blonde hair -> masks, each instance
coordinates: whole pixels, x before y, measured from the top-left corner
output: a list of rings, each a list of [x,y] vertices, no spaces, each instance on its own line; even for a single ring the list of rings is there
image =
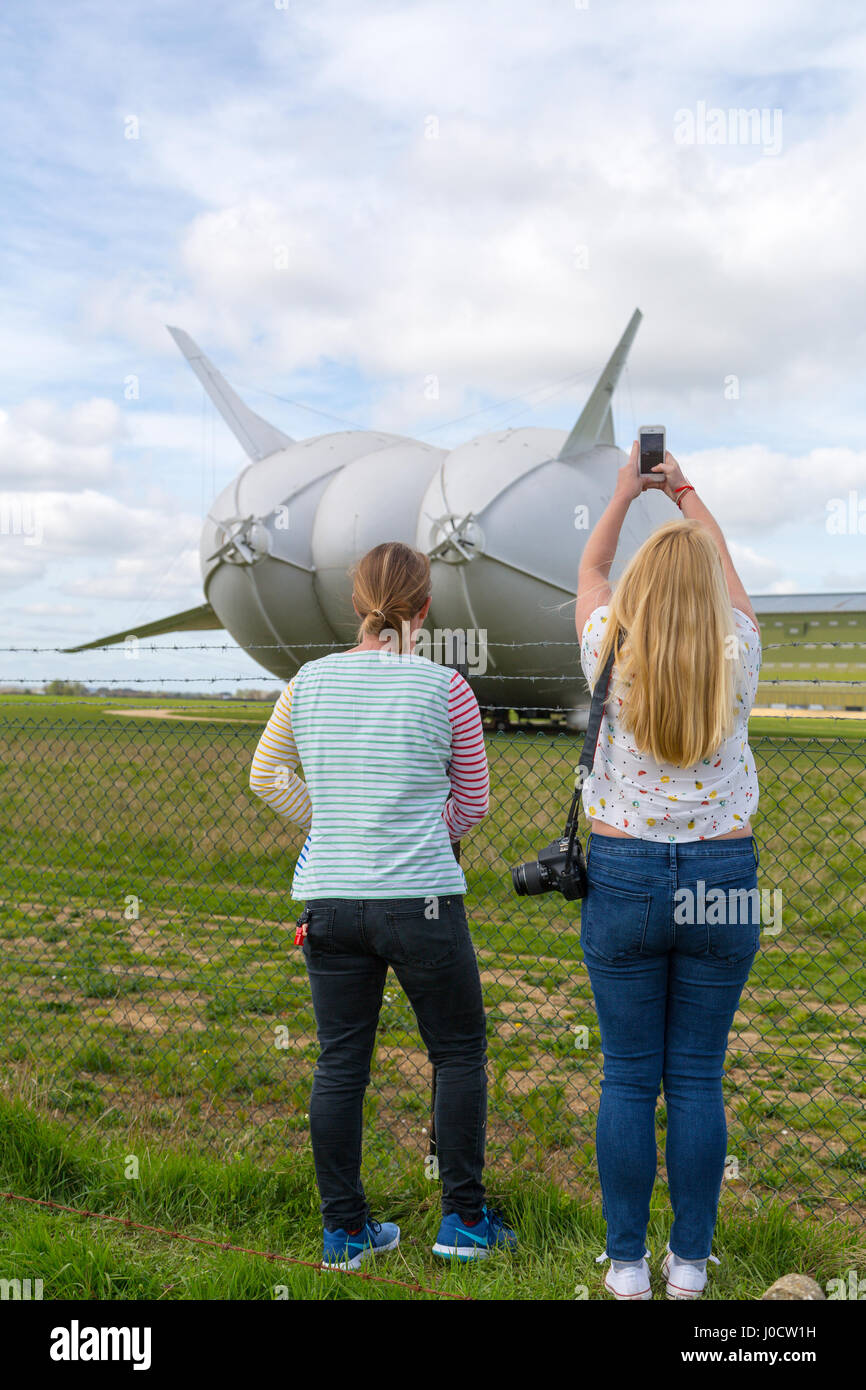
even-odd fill
[[[711,756],[734,729],[734,661],[731,640],[736,628],[719,550],[711,535],[696,519],[668,522],[652,534],[632,557],[614,588],[596,670],[597,680],[620,631],[625,637],[614,666],[610,691],[621,699],[619,718],[639,749],[650,753],[656,763],[688,768]]]
[[[394,541],[378,545],[364,555],[353,571],[354,586],[352,598],[362,620],[358,632],[358,642],[369,636],[378,636],[385,628],[397,634],[397,651],[409,650],[409,625],[431,593],[430,561],[426,555],[400,542]]]

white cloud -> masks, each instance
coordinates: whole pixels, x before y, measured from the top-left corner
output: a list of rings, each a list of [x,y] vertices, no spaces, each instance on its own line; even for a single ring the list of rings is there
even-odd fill
[[[85,615],[88,611],[86,608],[62,602],[51,603],[45,602],[18,605],[17,613],[26,617],[50,617],[50,618]]]
[[[752,593],[776,593],[797,592],[797,586],[793,582],[784,578],[778,564],[750,547],[734,541],[729,541],[729,547],[732,559],[745,588]]]
[[[164,556],[195,544],[201,525],[199,517],[132,506],[101,492],[87,489],[79,493],[51,492],[0,494],[0,514],[21,514],[28,523],[19,529],[36,548],[49,557],[81,555],[91,556],[151,553]]]
[[[110,481],[115,471],[113,448],[124,439],[126,431],[120,407],[108,399],[91,399],[65,409],[50,400],[29,398],[7,411],[0,410],[0,484],[7,486],[18,483],[29,489],[56,486],[74,487]]]
[[[202,602],[197,541],[201,523],[199,516],[128,504],[89,489],[77,494],[56,492],[0,494],[0,516],[17,522],[17,533],[0,536],[0,588],[28,591],[23,605],[7,605],[6,624],[20,625],[20,618],[49,608],[61,618],[65,600],[71,597],[118,601],[135,600],[137,620],[149,607],[159,606],[161,612],[148,611],[149,618]],[[45,603],[27,587],[40,580],[64,596],[59,605]],[[113,622],[111,618],[96,616],[91,621],[97,632]],[[67,616],[85,615],[88,611],[67,603]],[[79,630],[91,626],[90,622],[75,624]]]
[[[701,492],[707,503],[723,524],[730,524],[745,532],[759,530],[764,534],[787,524],[812,526],[818,534],[824,534],[833,499],[847,499],[849,491],[860,489],[861,497],[866,476],[866,451],[837,447],[818,448],[801,455],[790,455],[759,444],[725,449],[703,450],[685,454],[679,459],[685,475]]]
[[[866,563],[862,563],[858,569],[848,571],[832,570],[824,575],[822,581],[822,587],[829,591],[848,592],[863,592],[866,587]]]
[[[28,551],[18,544],[12,545],[4,538],[0,546],[0,588],[7,590],[18,588],[40,578],[44,572],[44,565],[41,558],[33,551]]]
[[[171,558],[170,569],[166,569],[166,558],[155,555],[115,556],[107,570],[71,580],[66,587],[70,594],[84,597],[117,600],[136,600],[140,605],[158,598],[166,603],[188,600],[188,607],[202,601],[200,575],[197,549],[188,549]],[[199,591],[190,597],[190,590]]]
[[[104,291],[103,326],[120,317],[142,344],[169,351],[162,324],[179,320],[198,337],[243,356],[246,372],[309,369],[322,360],[343,362],[374,378],[437,372],[459,391],[486,390],[498,395],[603,359],[636,302],[648,314],[632,356],[643,390],[673,401],[711,400],[728,372],[742,378],[744,397],[784,399],[810,371],[816,381],[848,380],[865,298],[857,254],[866,196],[848,173],[863,122],[862,107],[772,162],[756,152],[736,165],[712,148],[679,150],[661,120],[605,103],[597,75],[586,90],[555,110],[519,111],[494,122],[458,112],[442,119],[438,140],[424,140],[422,106],[416,131],[402,130],[385,166],[372,173],[367,163],[369,128],[345,133],[356,160],[338,155],[326,181],[319,164],[293,150],[291,178],[279,148],[256,152],[270,167],[252,191],[238,172],[236,196],[191,218],[177,249],[185,289],[120,278]],[[186,159],[188,184],[194,183],[197,146],[184,147],[184,127],[170,145],[175,177]],[[222,150],[223,112],[213,111],[213,143]],[[576,266],[576,246],[587,247],[588,267]]]

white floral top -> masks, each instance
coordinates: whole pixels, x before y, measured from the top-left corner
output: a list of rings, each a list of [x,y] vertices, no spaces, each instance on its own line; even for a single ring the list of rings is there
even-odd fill
[[[754,760],[748,745],[748,718],[756,696],[761,659],[761,640],[759,631],[747,616],[735,608],[734,614],[739,642],[739,664],[735,685],[737,712],[734,731],[718,750],[693,768],[661,767],[648,753],[639,752],[617,718],[621,700],[612,689],[606,702],[592,774],[582,788],[582,803],[585,814],[641,839],[676,842],[702,840],[746,825],[758,806],[758,786]],[[581,666],[589,684],[594,679],[603,626],[608,620],[609,607],[595,608],[584,626],[581,644]]]

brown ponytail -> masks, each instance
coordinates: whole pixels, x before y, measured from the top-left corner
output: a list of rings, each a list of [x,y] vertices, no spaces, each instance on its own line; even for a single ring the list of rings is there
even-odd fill
[[[403,651],[409,648],[408,634],[410,621],[420,610],[430,594],[430,562],[426,555],[400,542],[389,542],[378,545],[364,555],[353,572],[354,584],[353,601],[362,620],[358,632],[359,643],[369,636],[378,636],[386,628],[397,634],[397,649]]]

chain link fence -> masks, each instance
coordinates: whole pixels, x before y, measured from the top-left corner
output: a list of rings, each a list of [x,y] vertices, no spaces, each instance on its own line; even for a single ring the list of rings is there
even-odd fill
[[[89,1133],[153,1137],[262,1159],[308,1141],[308,1101],[317,1046],[303,957],[294,944],[293,865],[302,836],[250,793],[247,773],[269,704],[258,717],[236,717],[227,702],[218,712],[184,715],[108,708],[105,701],[43,701],[6,705],[0,730],[4,840],[0,894],[3,971],[0,981],[5,1090]],[[866,1212],[866,1154],[864,1110],[866,899],[864,880],[866,741],[860,733],[813,736],[803,720],[779,720],[779,734],[752,737],[762,793],[754,830],[761,850],[760,887],[783,895],[782,927],[767,929],[732,1032],[725,1081],[730,1140],[722,1202],[755,1208],[776,1196],[803,1211],[862,1220]],[[487,737],[492,813],[462,844],[469,917],[479,956],[490,1025],[488,1163],[545,1173],[569,1188],[598,1194],[593,1137],[602,1063],[596,1015],[579,945],[579,907],[554,894],[515,898],[508,869],[559,834],[581,743],[561,726],[498,730],[492,722]],[[425,1162],[429,1129],[430,1070],[409,1005],[389,974],[367,1102],[367,1159]],[[665,1105],[659,1101],[662,1149]]]

